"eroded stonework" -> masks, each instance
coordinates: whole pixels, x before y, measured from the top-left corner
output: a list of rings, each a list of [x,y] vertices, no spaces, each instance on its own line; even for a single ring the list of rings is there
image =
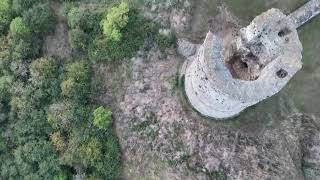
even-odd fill
[[[302,46],[299,40],[295,25],[292,19],[283,14],[280,10],[272,9],[256,17],[249,26],[242,29],[236,35],[230,34],[233,38],[220,37],[209,32],[193,61],[187,68],[185,76],[185,90],[188,98],[192,106],[203,115],[220,119],[231,117],[236,115],[246,108],[251,106],[279,92],[302,66],[301,58]]]

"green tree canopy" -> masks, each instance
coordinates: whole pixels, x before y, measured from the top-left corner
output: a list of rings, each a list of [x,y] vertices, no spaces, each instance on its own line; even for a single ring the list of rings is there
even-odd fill
[[[10,25],[10,32],[13,36],[17,36],[22,37],[29,36],[30,32],[30,30],[23,19],[20,17],[15,17],[17,18],[13,19]]]
[[[45,1],[43,0],[12,0],[12,8],[15,12],[17,14],[21,14],[26,10],[27,10],[33,6],[35,4],[39,2]]]
[[[31,8],[23,13],[23,18],[26,23],[31,31],[35,33],[45,34],[50,32],[53,31],[54,26],[55,22],[54,14],[52,12],[48,4],[38,4],[40,5],[36,5]]]
[[[75,7],[71,8],[67,15],[68,23],[71,29],[80,29],[87,33],[97,33],[97,30],[101,28],[99,26],[98,24],[100,23],[101,19],[100,13],[94,13],[93,11],[83,7]]]
[[[42,84],[46,82],[44,81],[51,81],[52,79],[56,79],[58,76],[58,65],[53,58],[40,58],[34,61],[33,61],[30,67],[31,81],[35,84]]]
[[[95,126],[101,129],[106,129],[110,127],[112,123],[112,112],[110,110],[106,110],[104,107],[100,107],[96,109],[95,109],[93,113],[94,117],[93,122],[94,126]]]
[[[12,82],[13,78],[9,76],[4,76],[0,77],[0,102],[5,102],[9,101],[10,95],[10,89]]]
[[[59,163],[58,158],[54,152],[54,148],[50,142],[43,140],[39,140],[37,141],[33,141],[29,142],[22,146],[19,146],[14,152],[15,162],[18,168],[19,176],[28,179],[50,179],[61,172]]]
[[[11,7],[10,0],[1,0],[0,3],[0,35],[4,33],[7,29],[11,21],[12,15],[11,11]]]
[[[90,86],[91,88],[90,80],[91,70],[89,64],[83,61],[77,61],[79,62],[75,62],[68,65],[66,71],[66,79],[61,83],[61,87],[62,95],[63,95],[75,101],[80,102],[78,101],[86,102],[90,92]]]
[[[85,51],[87,47],[88,43],[88,38],[89,38],[87,34],[82,30],[79,28],[75,28],[77,29],[71,29],[73,30],[69,31],[69,40],[70,44],[73,49],[77,49],[83,51]]]
[[[123,2],[118,6],[112,7],[108,13],[107,14],[106,18],[102,20],[102,25],[103,33],[108,39],[116,41],[120,41],[122,36],[121,30],[127,25],[129,18],[128,14],[129,12],[129,7],[127,3]]]

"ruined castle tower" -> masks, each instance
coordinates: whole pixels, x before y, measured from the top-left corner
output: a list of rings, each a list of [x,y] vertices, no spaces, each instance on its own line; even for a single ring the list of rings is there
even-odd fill
[[[256,17],[250,25],[240,30],[238,34],[228,38],[223,39],[210,32],[207,35],[196,56],[186,69],[185,80],[185,91],[191,105],[204,116],[220,119],[228,118],[236,115],[245,109],[279,92],[302,67],[302,47],[296,29],[315,16],[320,13],[320,0],[312,0],[288,16],[284,14],[278,9],[272,9]]]

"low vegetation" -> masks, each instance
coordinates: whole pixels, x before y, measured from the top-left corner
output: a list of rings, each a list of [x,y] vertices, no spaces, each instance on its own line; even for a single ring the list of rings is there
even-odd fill
[[[67,13],[68,22],[70,29],[70,43],[74,49],[87,54],[91,60],[98,62],[111,62],[133,57],[139,49],[145,49],[153,45],[154,42],[158,44],[162,51],[174,44],[174,38],[164,36],[159,34],[160,25],[146,19],[134,9],[130,9],[127,3],[121,3],[105,10],[92,10],[90,11],[84,7],[76,7],[78,6],[71,7]]]

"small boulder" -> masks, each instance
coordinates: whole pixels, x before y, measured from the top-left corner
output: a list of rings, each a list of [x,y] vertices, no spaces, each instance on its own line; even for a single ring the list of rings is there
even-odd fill
[[[177,43],[178,48],[177,49],[179,54],[185,57],[189,57],[195,54],[196,52],[196,45],[184,39],[179,39]]]

